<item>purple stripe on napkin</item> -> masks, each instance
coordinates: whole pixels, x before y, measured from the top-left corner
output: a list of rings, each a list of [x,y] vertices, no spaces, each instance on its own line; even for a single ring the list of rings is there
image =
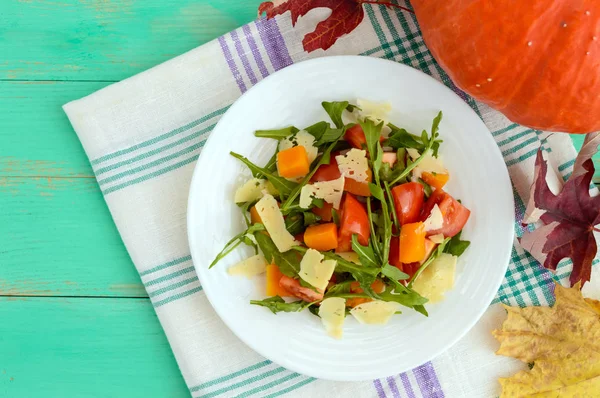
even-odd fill
[[[265,65],[263,60],[259,49],[250,29],[249,25],[244,25],[242,29],[243,29],[244,34],[256,63],[263,78],[268,76],[269,73]]]
[[[428,362],[412,370],[415,376],[423,397],[428,398],[444,398],[445,396],[443,392],[435,371],[431,362]]]
[[[258,81],[250,64],[236,30],[231,32],[231,36],[233,40],[234,45],[243,65],[247,75],[252,84],[256,84]]]
[[[386,398],[386,395],[383,389],[383,387],[379,379],[377,379],[373,381],[374,386],[377,392],[379,398]]]
[[[273,67],[276,71],[293,64],[293,62],[290,56],[283,37],[275,20],[276,19],[268,19],[264,18],[255,22],[262,41],[267,51],[270,60]]]
[[[399,374],[405,391],[409,398],[416,398],[416,396],[412,388],[412,386],[408,377],[406,374],[406,373]]]
[[[400,398],[400,394],[398,388],[394,379],[394,377],[387,377],[386,380],[389,386],[394,398]]]
[[[239,71],[225,40],[224,36],[220,36],[218,40],[225,58],[235,80],[238,86],[243,94],[247,89],[242,76]]]

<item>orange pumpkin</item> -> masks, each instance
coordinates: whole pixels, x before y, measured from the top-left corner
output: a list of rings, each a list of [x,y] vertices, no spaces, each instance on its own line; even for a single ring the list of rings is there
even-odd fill
[[[513,121],[536,129],[574,133],[588,133],[600,129],[600,0],[487,0],[483,1],[461,0],[411,0],[426,44],[437,61],[459,87],[477,99],[502,112]]]

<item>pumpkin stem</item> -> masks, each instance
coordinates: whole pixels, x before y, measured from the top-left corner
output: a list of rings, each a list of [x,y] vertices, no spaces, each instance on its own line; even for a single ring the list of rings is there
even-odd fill
[[[390,8],[397,8],[410,13],[414,15],[414,11],[406,7],[400,6],[400,5],[389,2],[373,0],[359,0],[358,2],[361,4],[368,4],[383,5]]]

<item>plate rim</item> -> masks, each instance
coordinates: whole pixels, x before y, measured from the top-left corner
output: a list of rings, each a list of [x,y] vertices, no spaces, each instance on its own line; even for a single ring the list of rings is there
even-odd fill
[[[187,206],[186,225],[189,247],[195,271],[202,286],[204,282],[196,264],[193,247],[195,246],[195,232],[187,226],[191,225],[197,202],[194,188],[201,173],[199,165],[203,155],[210,145],[220,124],[240,106],[241,99],[255,91],[263,85],[285,73],[293,73],[297,69],[309,67],[314,64],[326,63],[333,59],[339,59],[351,63],[356,61],[386,64],[392,64],[402,70],[408,70],[412,73],[416,72],[426,79],[430,80],[457,99],[460,105],[473,115],[488,133],[486,138],[494,147],[494,156],[498,156],[503,165],[502,173],[509,184],[511,180],[508,168],[499,148],[490,131],[481,118],[465,101],[452,90],[441,82],[421,70],[412,67],[392,60],[368,56],[354,55],[334,55],[314,58],[298,62],[274,72],[257,83],[237,98],[223,115],[208,138],[194,168],[189,189]],[[481,307],[476,316],[462,328],[462,331],[454,336],[442,347],[425,359],[417,367],[434,359],[451,348],[469,332],[487,311],[500,287],[510,263],[511,252],[513,244],[511,243],[505,249],[503,273],[493,284],[495,288],[489,291],[485,299],[489,304]],[[392,369],[388,372],[377,376],[347,377],[329,377],[299,369],[292,365],[286,363],[285,368],[303,375],[325,380],[338,381],[365,381],[382,378],[410,370],[410,369],[399,370]],[[222,321],[236,337],[256,353],[275,363],[279,364],[278,360],[258,349],[251,339],[247,338],[230,325],[226,317],[221,316],[220,310],[214,304],[209,294],[204,292],[212,308]],[[511,228],[509,234],[503,238],[508,242],[513,242],[515,234],[514,228]],[[510,194],[510,208],[514,209],[514,196]]]

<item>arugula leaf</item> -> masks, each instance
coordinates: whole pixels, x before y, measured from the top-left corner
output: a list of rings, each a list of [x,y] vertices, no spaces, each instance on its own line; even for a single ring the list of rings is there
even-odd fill
[[[470,245],[470,241],[461,240],[460,238],[462,231],[456,235],[452,238],[450,240],[444,250],[444,252],[455,256],[461,256],[464,252]]]
[[[248,227],[252,226],[251,225],[251,221],[249,217],[248,216],[249,208],[256,202],[245,202],[237,205],[239,206],[247,226]]]
[[[431,133],[432,138],[435,138],[436,135],[438,135],[439,128],[443,115],[442,111],[441,110],[433,120],[432,124]]]
[[[230,152],[231,155],[246,165],[251,171],[254,176],[261,175],[267,178],[279,192],[281,195],[286,196],[290,194],[298,185],[297,183],[289,181],[284,178],[278,176],[274,174],[265,168],[261,168],[250,161],[245,157],[234,152]]]
[[[340,217],[338,211],[332,208],[332,219],[335,224],[339,227],[340,225]]]
[[[376,233],[375,226],[379,220],[378,214],[373,214],[372,209],[371,202],[372,198],[367,196],[367,212],[371,233],[371,240],[374,251],[377,257],[381,259],[381,251],[380,242]],[[369,184],[375,187],[378,187],[373,184]]]
[[[321,146],[324,144],[332,142],[336,142],[345,134],[346,130],[344,127],[340,128],[333,129],[328,126],[322,136],[315,142],[314,146]]]
[[[372,196],[381,201],[384,201],[385,199],[384,193],[381,187],[372,183],[369,183],[369,188],[372,195]]]
[[[428,317],[428,313],[424,306],[422,305],[417,305],[413,306],[413,309],[418,312],[422,314],[427,317]]]
[[[288,251],[281,254],[269,236],[260,232],[256,232],[254,235],[256,241],[264,256],[267,263],[275,263],[283,274],[289,277],[296,277],[300,270],[300,259],[295,251]]]
[[[305,227],[308,226],[315,224],[322,219],[321,218],[321,217],[311,212],[304,212],[303,215],[304,221],[304,225]]]
[[[270,173],[275,173],[277,170],[277,151],[278,153],[277,149],[276,151],[263,168]],[[257,173],[256,178],[264,178],[265,176],[261,173]]]
[[[289,126],[284,128],[279,129],[265,130],[259,130],[255,131],[255,137],[265,138],[282,139],[294,134],[295,134],[300,130],[293,126]]]
[[[422,140],[426,142],[426,146],[424,150],[419,157],[411,163],[407,165],[403,172],[396,177],[389,185],[395,185],[402,179],[409,175],[409,174],[424,158],[430,150],[433,152],[433,147],[436,142],[436,140],[439,135],[438,131],[440,122],[442,117],[442,113],[441,110],[433,121],[431,137],[427,139],[427,134],[425,130],[422,135]],[[439,149],[439,142],[437,146]]]
[[[256,244],[247,238],[247,235],[256,233],[259,231],[264,231],[265,229],[264,225],[259,223],[255,224],[250,226],[246,230],[235,236],[228,242],[222,250],[215,258],[209,266],[209,269],[215,265],[223,258],[227,255],[242,243],[245,243],[256,248]]]
[[[338,294],[346,294],[351,293],[351,288],[350,290],[351,284],[355,281],[351,280],[349,280],[339,283],[335,284],[331,286],[327,289],[327,293],[325,294],[324,299],[327,298],[331,297]]]
[[[399,128],[391,123],[388,123],[388,127],[392,130],[388,138],[384,143],[384,146],[391,147],[395,149],[404,148],[413,148],[420,151],[425,149],[425,145],[420,137],[411,134],[403,128]]]
[[[405,166],[399,167],[398,163],[393,167],[388,163],[382,163],[381,167],[379,171],[379,177],[380,181],[390,182],[397,178],[404,170]]]
[[[373,250],[372,246],[369,241],[369,246],[362,246],[358,241],[356,233],[352,237],[352,250],[358,254],[361,264],[366,267],[380,267],[378,259]]]
[[[388,286],[385,291],[378,295],[382,300],[387,301],[391,301],[396,302],[404,306],[411,308],[415,308],[415,306],[421,306],[429,301],[428,299],[422,296],[415,291],[406,287],[397,281],[392,288],[392,286]]]
[[[361,111],[362,110],[359,106],[351,104],[349,104],[346,109],[347,111],[351,113],[355,111],[353,110],[357,110]]]
[[[325,202],[324,199],[318,198],[312,198],[311,207],[323,208]]]
[[[444,252],[446,246],[450,240],[450,238],[446,238],[435,250],[430,256],[419,268],[415,273],[408,283],[408,288],[412,287],[413,283],[430,264],[438,257]]]
[[[409,275],[401,271],[397,268],[393,266],[388,263],[383,267],[381,273],[385,276],[394,281],[405,280],[409,279],[410,277]]]
[[[381,131],[383,127],[383,121],[376,125],[371,119],[367,119],[363,122],[359,122],[362,128],[364,133],[367,145],[368,152],[371,158],[371,159],[375,159],[377,155],[376,150],[376,144],[379,140],[381,135]],[[373,173],[376,175],[378,173]]]
[[[342,101],[340,102],[322,102],[323,107],[330,117],[334,124],[338,129],[343,127],[344,125],[342,118],[343,111],[347,109],[349,105],[348,101]]]
[[[379,141],[377,141],[376,144],[376,155],[372,163],[372,165],[373,173],[377,175],[376,176],[375,180],[379,183],[379,177],[383,162],[383,150]]]
[[[302,214],[296,214],[285,219],[285,225],[288,232],[293,235],[298,235],[304,231],[304,218]]]
[[[380,271],[380,268],[368,267],[361,264],[356,264],[346,260],[339,256],[331,252],[320,252],[327,259],[335,260],[336,264],[335,273],[342,273],[346,272],[351,274],[354,279],[362,286],[369,286],[376,278]],[[299,246],[292,247],[297,252],[304,253],[309,249]]]
[[[319,307],[315,306],[310,306],[309,305],[308,310],[311,314],[316,316],[316,317],[320,318],[319,313],[318,315],[319,309]]]
[[[270,310],[275,314],[279,312],[299,312],[303,310],[313,303],[308,303],[301,300],[296,301],[287,303],[279,296],[275,296],[260,300],[251,300],[250,304],[262,306],[266,307]]]
[[[388,204],[391,209],[392,217],[396,230],[399,234],[400,229],[400,225],[399,220],[396,209],[391,192],[390,188],[388,183],[384,181],[383,183],[385,190],[388,203]]]
[[[323,135],[327,130],[331,128],[329,123],[325,121],[321,121],[303,129],[306,131],[310,134],[314,136],[316,142],[317,141],[323,136]]]
[[[432,187],[420,178],[419,178],[417,182],[423,186],[425,195],[427,197],[431,196],[431,195],[433,191]]]

